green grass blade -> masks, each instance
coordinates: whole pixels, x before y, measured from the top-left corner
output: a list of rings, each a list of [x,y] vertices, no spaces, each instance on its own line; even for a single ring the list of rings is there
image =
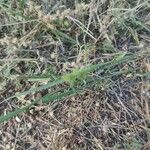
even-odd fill
[[[24,108],[16,109],[15,111],[7,113],[6,115],[2,116],[0,116],[0,123],[2,123],[11,119],[14,117],[15,117],[20,114],[27,111],[34,105],[40,102],[41,101],[44,103],[48,103],[48,102],[64,98],[64,97],[71,96],[78,94],[81,90],[70,90],[68,91],[67,91],[63,93],[58,94],[54,94],[54,95],[50,93],[46,95],[40,99],[36,100],[30,104],[27,104],[29,105],[22,107]]]
[[[10,112],[3,116],[0,116],[0,123],[2,123],[11,119],[14,117],[18,116],[17,115],[27,111],[28,110],[34,105],[40,101],[38,100],[35,101],[28,105],[21,108],[19,108],[12,112]]]
[[[98,69],[111,69],[111,67],[113,67],[117,65],[121,64],[125,62],[128,62],[132,60],[133,62],[134,56],[135,55],[127,56],[123,53],[119,54],[116,58],[111,61],[103,63],[101,63],[94,65],[92,64],[80,69],[81,68],[73,70],[72,72],[64,75],[62,77],[63,80],[71,84],[72,85],[73,85],[77,82],[75,81],[82,80],[83,80],[87,78],[89,74],[90,73],[96,71]]]
[[[17,94],[13,95],[14,96],[9,97],[6,99],[4,100],[7,101],[13,98],[18,97],[29,94],[34,93],[38,91],[40,91],[51,87],[55,86],[64,82],[63,80],[59,79],[53,82],[50,82],[45,85],[40,86],[36,88],[32,88],[27,91]]]
[[[66,91],[65,91],[59,94],[57,93],[52,95],[50,94],[45,95],[42,99],[43,104],[44,103],[48,103],[52,101],[56,100],[60,99],[59,100],[69,96],[73,96],[81,92],[82,91],[84,90],[80,89],[71,89]]]
[[[76,44],[76,40],[74,40],[74,39],[70,37],[66,34],[58,30],[54,29],[49,29],[49,31],[57,37],[61,37],[62,41],[69,42],[72,44]]]

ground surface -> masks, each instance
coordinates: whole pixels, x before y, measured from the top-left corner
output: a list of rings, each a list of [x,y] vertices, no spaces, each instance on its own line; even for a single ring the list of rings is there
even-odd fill
[[[2,0],[0,2],[0,115],[5,117],[0,117],[0,149],[5,150],[108,150],[150,150],[150,145],[150,62],[150,3],[146,0],[56,0],[33,0],[35,1],[15,0],[10,1]],[[16,110],[38,99],[42,99],[47,94],[48,103],[44,103],[39,102],[31,107],[25,112],[18,112],[13,118],[7,119],[5,115]],[[105,64],[91,71],[87,67],[97,66],[97,64]],[[53,82],[54,86],[45,87]],[[44,88],[38,89],[42,84]],[[31,91],[23,94],[21,93],[25,91]],[[54,97],[49,96],[53,93]],[[16,95],[10,98],[8,97]]]

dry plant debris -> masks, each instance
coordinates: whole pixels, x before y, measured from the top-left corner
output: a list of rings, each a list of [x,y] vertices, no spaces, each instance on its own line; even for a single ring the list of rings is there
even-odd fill
[[[69,0],[14,0],[10,1],[2,0],[0,2],[0,149],[3,150],[109,150],[150,150],[150,36],[150,4],[148,0]]]

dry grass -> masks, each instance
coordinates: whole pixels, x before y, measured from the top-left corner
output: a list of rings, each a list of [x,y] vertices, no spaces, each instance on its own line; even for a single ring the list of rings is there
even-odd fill
[[[58,0],[57,2],[53,0],[29,1],[20,0],[9,1],[1,0],[0,5],[0,115],[2,116],[38,99],[42,99],[46,94],[51,93],[59,97],[69,89],[80,91],[74,96],[67,95],[60,101],[56,100],[47,104],[37,103],[28,111],[20,114],[11,119],[0,124],[0,149],[9,150],[22,150],[26,149],[39,150],[125,150],[146,150],[150,149],[150,86],[149,82],[150,76],[150,36],[149,38],[150,30],[150,5],[148,0],[140,1],[142,0],[86,0],[82,1],[70,0]],[[70,82],[61,83],[54,87],[44,88],[41,91],[38,87],[42,85],[45,86],[54,81],[56,81],[60,78]],[[110,62],[111,60],[112,64],[105,67],[97,68],[89,72],[86,67]],[[25,94],[18,94],[28,90],[32,92]],[[32,87],[36,90],[31,91]],[[116,64],[117,60],[120,63]],[[125,57],[124,61],[121,60]]]

